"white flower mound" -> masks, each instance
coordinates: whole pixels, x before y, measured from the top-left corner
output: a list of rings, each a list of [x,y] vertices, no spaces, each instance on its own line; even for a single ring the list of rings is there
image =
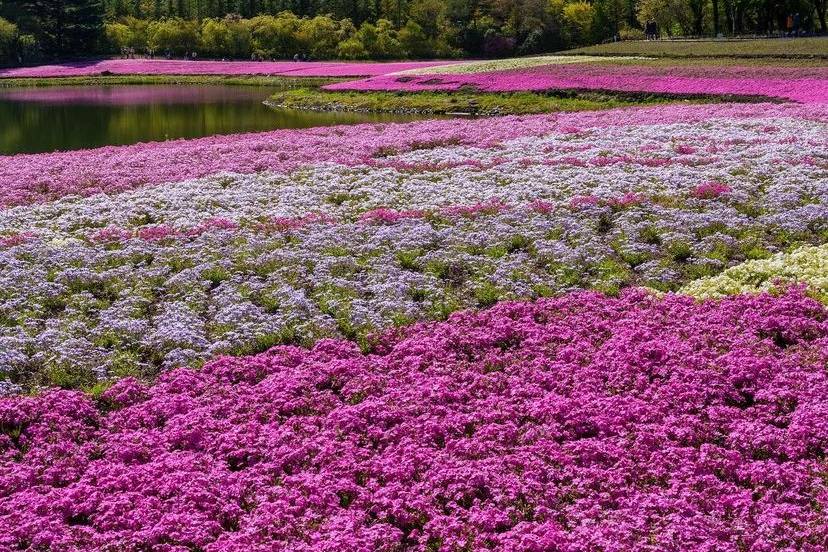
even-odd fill
[[[493,72],[529,68],[548,65],[558,65],[609,61],[615,63],[619,61],[651,59],[646,57],[634,56],[627,56],[623,57],[555,55],[547,55],[543,56],[537,56],[491,60],[472,61],[463,63],[412,69],[393,74],[400,75],[460,74]]]
[[[790,253],[779,253],[768,259],[749,261],[726,270],[717,276],[701,279],[684,286],[679,292],[702,299],[723,297],[729,295],[769,291],[779,288],[780,284],[805,284],[822,298],[828,299],[828,245],[820,246],[805,246],[797,249]]]

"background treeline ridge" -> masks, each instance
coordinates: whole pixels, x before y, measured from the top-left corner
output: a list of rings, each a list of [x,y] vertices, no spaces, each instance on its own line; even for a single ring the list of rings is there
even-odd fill
[[[313,59],[387,59],[477,56],[494,57],[537,53],[617,39],[641,39],[646,21],[655,20],[660,36],[772,35],[789,33],[792,19],[800,33],[826,32],[826,0],[355,0],[0,0],[0,63],[8,65],[54,59],[118,53],[131,48],[139,55],[180,56],[197,52],[199,57],[246,59],[289,59],[302,52]]]

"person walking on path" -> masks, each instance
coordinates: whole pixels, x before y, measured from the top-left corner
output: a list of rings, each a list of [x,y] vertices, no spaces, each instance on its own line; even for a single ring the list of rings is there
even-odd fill
[[[657,30],[656,23],[653,19],[649,19],[646,23],[645,30],[646,40],[656,40]]]

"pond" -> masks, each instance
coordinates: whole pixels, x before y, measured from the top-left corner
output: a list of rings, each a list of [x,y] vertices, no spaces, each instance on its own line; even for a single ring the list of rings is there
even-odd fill
[[[423,118],[415,115],[315,112],[276,109],[264,105],[263,101],[276,91],[267,87],[220,85],[112,85],[108,86],[62,86],[38,88],[0,88],[0,154],[34,153],[88,148],[181,138],[194,138],[212,135],[367,122],[403,122]]]

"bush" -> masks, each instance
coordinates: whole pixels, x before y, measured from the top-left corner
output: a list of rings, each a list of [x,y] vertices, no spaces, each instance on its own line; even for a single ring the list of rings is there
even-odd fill
[[[620,40],[645,40],[645,34],[643,30],[635,28],[629,27],[622,27],[619,31],[619,36]]]

